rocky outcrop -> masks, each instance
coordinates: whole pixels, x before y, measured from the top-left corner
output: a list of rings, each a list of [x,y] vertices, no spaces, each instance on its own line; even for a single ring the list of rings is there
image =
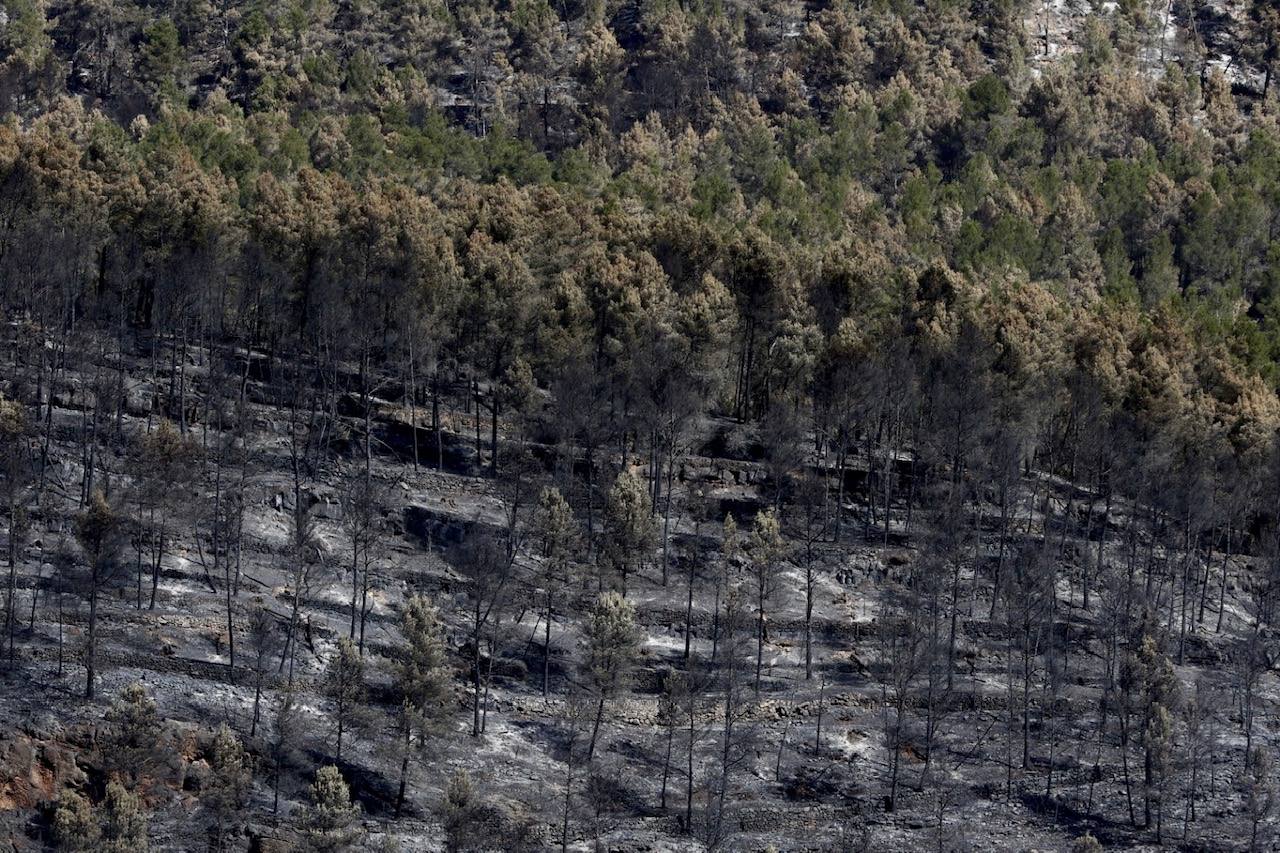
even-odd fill
[[[0,811],[30,809],[55,800],[62,787],[82,785],[86,780],[86,774],[76,763],[76,750],[55,738],[61,728],[55,725],[44,730],[38,725],[32,727],[32,731],[16,733],[0,739]]]

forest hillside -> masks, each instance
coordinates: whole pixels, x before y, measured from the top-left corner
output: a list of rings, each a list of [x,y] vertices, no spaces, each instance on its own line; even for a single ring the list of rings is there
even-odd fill
[[[825,850],[1269,850],[1280,842],[1280,148],[1280,7],[1275,0],[927,0],[494,0],[0,0],[0,835],[14,851]]]

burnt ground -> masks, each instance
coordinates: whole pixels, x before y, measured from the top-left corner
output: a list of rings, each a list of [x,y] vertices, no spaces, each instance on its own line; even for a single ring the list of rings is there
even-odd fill
[[[904,506],[896,505],[888,543],[882,529],[864,530],[861,506],[849,503],[842,541],[816,544],[814,678],[804,679],[802,578],[794,559],[770,618],[759,698],[748,685],[740,733],[747,748],[734,773],[725,846],[730,849],[1059,850],[1088,830],[1110,847],[1150,847],[1155,836],[1130,824],[1113,731],[1099,760],[1097,725],[1102,690],[1103,612],[1097,593],[1089,611],[1065,578],[1097,545],[1067,539],[1054,636],[1071,649],[1055,713],[1034,719],[1030,767],[1007,770],[1022,736],[1010,726],[1006,626],[988,618],[990,582],[969,560],[962,573],[957,676],[939,714],[934,754],[924,762],[922,714],[909,714],[901,757],[902,790],[896,811],[885,811],[889,762],[880,593],[901,582],[924,542],[923,511],[908,530]],[[86,411],[82,394],[70,393],[54,408],[49,497],[19,555],[20,607],[35,619],[22,627],[15,667],[3,674],[0,811],[19,849],[37,849],[48,832],[49,802],[59,784],[102,784],[93,744],[109,699],[130,681],[142,681],[159,704],[172,748],[148,793],[154,850],[203,850],[191,832],[206,819],[198,798],[202,743],[221,721],[247,736],[252,724],[253,688],[244,660],[244,607],[256,598],[284,620],[292,607],[286,557],[293,498],[283,411],[261,402],[251,405],[251,453],[236,630],[242,657],[233,673],[227,656],[225,588],[204,570],[200,546],[187,528],[166,555],[155,611],[137,605],[134,575],[126,571],[104,600],[98,701],[82,701],[85,604],[55,582],[61,553],[75,554],[71,531],[81,474],[76,440]],[[466,769],[505,825],[519,826],[539,844],[558,847],[565,775],[566,701],[581,662],[581,616],[594,595],[594,581],[577,584],[553,620],[550,696],[542,698],[540,609],[533,586],[519,585],[500,617],[484,735],[470,738],[471,694],[466,679],[465,586],[443,557],[449,546],[505,521],[500,485],[477,463],[465,412],[447,411],[446,471],[414,468],[394,439],[380,440],[374,462],[386,528],[366,636],[374,705],[387,696],[384,653],[396,643],[399,604],[413,591],[430,595],[447,619],[457,695],[451,722],[413,771],[406,814],[392,818],[397,774],[385,704],[339,765],[364,811],[370,848],[390,837],[407,850],[434,849],[444,843],[436,808],[450,774]],[[612,787],[606,805],[572,804],[570,847],[584,850],[597,840],[608,849],[701,849],[683,826],[688,730],[676,735],[666,810],[659,803],[666,734],[657,717],[661,674],[683,666],[684,577],[691,559],[698,579],[691,633],[695,662],[709,656],[718,524],[690,522],[686,498],[696,488],[744,514],[770,494],[766,468],[748,454],[738,461],[690,455],[677,478],[669,581],[663,586],[656,553],[627,589],[645,635],[632,690],[610,705],[593,767]],[[340,471],[360,461],[357,454],[323,465],[306,483],[325,572],[304,594],[296,676],[306,722],[304,741],[282,776],[282,807],[273,816],[269,764],[261,760],[242,846],[286,838],[315,765],[333,760],[330,707],[316,692],[324,661],[349,627]],[[1243,804],[1234,783],[1243,743],[1226,654],[1247,620],[1248,561],[1232,559],[1223,631],[1216,631],[1216,602],[1193,631],[1177,675],[1184,691],[1217,690],[1216,721],[1203,765],[1195,820],[1187,826],[1185,849],[1236,849]],[[703,685],[694,726],[694,814],[700,820],[716,770],[720,719],[716,687]],[[403,434],[406,411],[393,401],[381,401],[374,422],[383,437]],[[108,462],[116,495],[128,493],[126,442]],[[1183,836],[1183,797],[1168,794],[1166,838]],[[124,437],[146,429],[145,414],[134,404],[119,426]],[[272,667],[263,704],[269,707],[284,686],[284,673]],[[212,500],[205,481],[182,502],[193,509]],[[1033,528],[1054,523],[1026,505],[1017,512]],[[518,584],[530,583],[535,557],[521,553]],[[265,756],[267,723],[246,743]],[[1067,484],[1045,481],[1061,498],[1048,506],[1064,507]],[[1261,685],[1267,710],[1276,691],[1268,675]],[[349,416],[344,427],[358,435],[363,419]],[[140,381],[129,397],[135,403],[148,397]],[[503,454],[518,445],[504,433]]]

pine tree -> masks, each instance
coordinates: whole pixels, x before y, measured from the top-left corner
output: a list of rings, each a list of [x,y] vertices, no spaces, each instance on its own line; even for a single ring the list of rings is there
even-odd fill
[[[247,621],[246,643],[253,673],[254,691],[252,718],[249,734],[250,738],[255,737],[261,718],[263,689],[274,659],[282,650],[284,638],[278,619],[258,597],[250,604]]]
[[[392,664],[395,689],[401,703],[397,720],[401,755],[401,771],[396,803],[397,815],[401,811],[404,802],[411,759],[415,751],[425,747],[429,739],[447,719],[447,702],[449,698],[449,674],[446,659],[442,624],[438,613],[426,598],[414,595],[406,604],[401,617],[401,626],[404,642]]]
[[[102,808],[103,822],[102,843],[99,849],[104,853],[145,853],[149,849],[148,834],[148,820],[139,795],[115,781],[108,783]]]
[[[141,437],[137,452],[139,522],[146,535],[139,537],[149,546],[150,586],[149,609],[156,607],[162,560],[167,552],[169,540],[182,526],[191,483],[197,472],[196,463],[199,457],[199,446],[189,437],[183,435],[171,421],[164,419],[152,430]],[[142,607],[142,578],[140,572],[137,581],[137,606]]]
[[[369,596],[374,587],[374,563],[377,557],[380,540],[384,533],[379,507],[385,502],[385,495],[366,472],[350,472],[347,485],[342,495],[343,516],[342,525],[347,536],[351,558],[351,587],[349,637],[357,642],[359,650],[363,654],[366,621],[372,607]]]
[[[481,834],[482,811],[479,797],[469,774],[463,770],[450,776],[439,810],[440,816],[446,835],[446,848],[452,851],[484,849],[484,840]]]
[[[29,426],[25,410],[21,405],[0,396],[0,504],[8,526],[7,545],[8,579],[4,603],[5,623],[5,637],[8,643],[8,661],[10,666],[14,664],[16,636],[19,623],[17,596],[17,568],[19,548],[29,526],[28,514],[25,505],[34,473],[28,446]]]
[[[607,702],[627,686],[639,650],[640,634],[636,624],[634,607],[617,593],[609,592],[601,595],[592,609],[586,631],[588,651],[585,674],[597,706],[587,754],[588,762],[593,756]]]
[[[336,734],[336,744],[335,759],[341,760],[344,734],[362,723],[368,691],[365,674],[364,661],[355,643],[348,637],[342,637],[327,664],[321,684],[321,693],[332,702]]]
[[[1159,777],[1167,760],[1171,731],[1167,708],[1177,700],[1178,684],[1171,661],[1163,654],[1153,636],[1145,635],[1127,667],[1128,687],[1140,694],[1142,705],[1142,736],[1144,748],[1144,807],[1145,825],[1150,826],[1152,822],[1152,804],[1160,796],[1156,788],[1161,782]]]
[[[726,514],[722,526],[721,544],[715,586],[711,660],[719,661],[719,648],[722,631],[721,621],[722,609],[722,600],[726,598],[734,583],[733,577],[741,550],[741,545],[737,522],[731,514]]]
[[[749,564],[751,568],[756,607],[757,649],[754,690],[758,697],[760,688],[764,646],[767,628],[767,611],[779,593],[779,571],[786,552],[786,544],[782,537],[779,521],[773,510],[766,510],[757,514],[746,548]]]
[[[107,785],[104,799],[96,808],[84,797],[69,789],[62,790],[54,816],[54,839],[59,849],[69,851],[93,851],[97,853],[146,853],[149,849],[147,816],[142,806],[141,798],[113,779]]]
[[[470,675],[473,695],[471,737],[478,737],[483,733],[486,720],[481,708],[487,709],[488,675],[482,672],[484,649],[488,646],[491,664],[497,623],[510,598],[516,553],[513,538],[501,539],[485,530],[468,538],[454,553],[451,561],[467,580],[468,608],[468,640],[471,648]]]
[[[154,767],[161,756],[163,737],[162,724],[155,701],[140,682],[132,682],[121,690],[105,716],[109,729],[103,752],[108,765],[128,778],[132,786],[137,786],[141,777]]]
[[[216,729],[209,753],[210,776],[201,793],[201,802],[214,816],[213,841],[217,849],[222,849],[228,833],[228,828],[236,823],[250,791],[253,778],[253,763],[240,740],[225,722]]]
[[[555,603],[569,583],[568,572],[574,549],[577,545],[578,525],[567,502],[557,489],[547,486],[540,495],[534,522],[542,537],[542,561],[540,565],[540,580],[543,590],[545,604],[543,613],[544,627],[542,692],[544,697],[548,696],[550,667],[551,634]]]
[[[117,537],[120,527],[119,516],[100,491],[95,491],[90,498],[88,507],[76,520],[76,537],[89,563],[85,583],[89,607],[88,625],[84,655],[86,674],[85,698],[91,699],[95,697],[99,606],[99,598],[103,589],[116,573]]]
[[[1239,783],[1243,796],[1246,816],[1249,822],[1248,848],[1251,853],[1262,848],[1261,829],[1275,810],[1276,796],[1276,789],[1273,777],[1274,767],[1270,752],[1263,747],[1254,747],[1242,772]]]
[[[70,851],[92,851],[97,849],[101,838],[101,829],[91,804],[88,799],[70,789],[63,789],[60,794],[54,816],[54,839],[59,850]]]
[[[299,833],[302,837],[302,849],[311,853],[342,853],[356,848],[364,833],[362,827],[357,824],[360,813],[359,806],[351,802],[349,787],[336,767],[328,765],[319,769],[309,790],[310,805],[303,811],[298,822]]]
[[[296,697],[291,688],[286,688],[280,695],[273,712],[271,733],[268,742],[268,753],[272,766],[273,814],[278,814],[281,788],[285,771],[288,765],[295,761],[300,749],[303,736],[302,721]]]
[[[660,808],[665,810],[667,805],[667,794],[673,748],[676,732],[682,722],[682,710],[693,697],[688,677],[685,673],[674,671],[665,674],[662,681],[662,690],[658,702],[658,724],[665,732],[666,738],[660,794]]]
[[[609,492],[605,515],[605,540],[603,552],[611,567],[620,576],[622,595],[626,595],[628,574],[638,569],[647,550],[651,547],[656,528],[652,515],[648,492],[639,474],[628,468],[620,474]]]

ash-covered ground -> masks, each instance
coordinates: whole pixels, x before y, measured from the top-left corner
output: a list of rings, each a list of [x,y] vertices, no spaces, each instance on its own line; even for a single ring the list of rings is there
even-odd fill
[[[66,785],[100,793],[116,764],[111,706],[134,681],[156,702],[159,720],[140,778],[152,850],[206,849],[212,730],[225,722],[253,756],[254,781],[225,838],[227,849],[287,849],[299,842],[315,768],[336,763],[360,808],[356,849],[475,848],[989,850],[1066,849],[1087,832],[1107,846],[1239,850],[1255,804],[1244,781],[1246,701],[1255,743],[1270,741],[1274,679],[1264,659],[1245,685],[1240,653],[1257,611],[1252,559],[1214,550],[1182,555],[1117,501],[1100,530],[1101,498],[1071,484],[1024,471],[1017,503],[1002,508],[986,494],[965,506],[977,535],[947,539],[944,510],[912,491],[906,459],[849,459],[844,490],[832,484],[841,473],[810,453],[787,474],[827,485],[809,515],[744,428],[727,420],[699,423],[655,507],[650,534],[624,585],[640,633],[616,692],[593,688],[586,628],[601,589],[622,586],[608,564],[608,484],[625,466],[643,480],[644,459],[598,453],[587,486],[584,455],[500,430],[497,474],[463,399],[445,396],[441,418],[445,471],[433,466],[437,434],[419,422],[416,467],[410,421],[424,418],[401,400],[344,398],[351,410],[323,422],[337,439],[322,453],[309,443],[319,419],[303,430],[267,382],[248,382],[235,429],[189,423],[196,474],[165,486],[168,528],[152,608],[150,539],[123,536],[99,601],[96,699],[84,699],[88,595],[76,567],[90,561],[81,531],[85,430],[99,429],[94,488],[124,516],[145,503],[135,448],[158,426],[148,381],[130,375],[118,419],[84,391],[85,378],[68,371],[49,396],[47,478],[16,553],[16,649],[3,677],[0,806],[14,849],[39,849],[53,839],[57,796]],[[394,681],[405,601],[424,594],[442,614],[449,684],[439,724],[408,762],[407,799],[395,814],[401,755]],[[1143,630],[1159,636],[1176,700],[1168,753],[1149,777],[1139,656],[1132,646]],[[337,759],[334,703],[324,689],[326,667],[357,621],[368,690]],[[565,484],[581,532],[562,576],[549,583],[533,494]],[[352,482],[373,482],[367,563],[368,592],[352,615]],[[785,545],[767,597],[758,596],[754,519],[777,506]],[[467,545],[485,537],[513,545],[510,570],[497,591],[465,571]],[[234,490],[242,507],[235,546],[213,543],[209,508]],[[449,826],[445,788],[463,772],[473,784],[469,821]],[[287,692],[302,723],[282,747],[277,712]],[[884,482],[875,465],[898,470],[886,506],[860,500]],[[1149,627],[1163,608],[1184,613],[1185,634]],[[1008,587],[1010,574],[1022,583],[1049,563],[1051,591]],[[546,600],[555,584],[545,690],[543,685]],[[305,555],[291,544],[300,517],[311,532]],[[208,364],[193,357],[187,380],[200,389]],[[725,546],[723,519],[737,517],[738,547]],[[806,589],[811,595],[809,678],[805,666]],[[583,752],[595,712],[602,718],[593,754]],[[252,634],[264,613],[275,634],[270,642]],[[670,674],[685,673],[688,690],[672,696]],[[478,596],[487,612],[478,630],[474,616]]]

